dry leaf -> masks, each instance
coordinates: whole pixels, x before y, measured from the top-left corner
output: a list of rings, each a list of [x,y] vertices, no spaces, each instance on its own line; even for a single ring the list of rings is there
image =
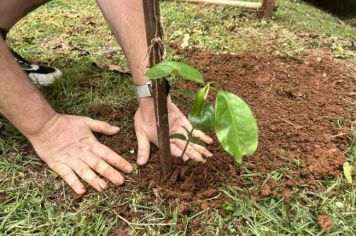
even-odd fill
[[[131,74],[128,68],[123,67],[119,65],[111,64],[105,65],[99,64],[95,62],[91,63],[95,66],[96,66],[104,70],[108,70],[114,72],[122,74],[126,74],[129,75]]]
[[[181,48],[185,48],[188,47],[189,43],[190,35],[188,34],[184,34],[183,43],[182,41]]]
[[[347,162],[344,162],[343,165],[343,169],[344,175],[346,179],[349,184],[352,184],[352,176],[353,166],[349,164],[351,163]]]

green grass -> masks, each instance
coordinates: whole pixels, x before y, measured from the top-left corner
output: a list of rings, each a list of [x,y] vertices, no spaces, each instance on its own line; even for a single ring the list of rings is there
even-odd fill
[[[288,203],[283,200],[269,197],[258,200],[252,198],[242,199],[240,197],[244,190],[226,186],[220,193],[228,198],[223,211],[208,209],[188,216],[180,214],[176,208],[169,206],[161,200],[154,202],[147,202],[147,195],[152,193],[139,191],[132,186],[113,189],[102,194],[91,192],[80,202],[73,199],[61,179],[44,165],[36,156],[24,156],[21,151],[24,144],[24,138],[4,119],[0,117],[0,194],[0,235],[110,235],[118,225],[127,230],[127,235],[317,235],[353,235],[356,230],[355,186],[346,184],[344,178],[332,179],[319,184],[325,189],[320,192],[295,188],[293,198]],[[50,87],[41,90],[58,111],[72,114],[89,115],[89,107],[94,104],[106,103],[124,109],[137,103],[133,85],[129,77],[116,74],[93,65],[117,64],[127,66],[122,52],[117,45],[94,1],[88,0],[71,1],[57,0],[33,13],[16,26],[9,36],[9,44],[30,60],[46,62],[63,70],[63,78]],[[332,51],[336,57],[345,58],[349,66],[355,65],[355,52],[349,50],[350,42],[356,40],[356,30],[341,24],[333,17],[298,1],[279,0],[280,6],[273,20],[269,22],[257,20],[253,12],[230,7],[202,7],[198,5],[179,3],[172,1],[163,1],[161,5],[166,34],[166,42],[171,42],[181,45],[185,33],[190,35],[189,47],[205,48],[217,52],[243,53],[249,51],[258,51],[268,53],[277,53],[275,48],[296,57],[323,49]],[[316,221],[316,217],[323,214],[333,217],[334,224],[330,231],[326,233],[321,231]],[[125,117],[116,123],[121,126],[124,133],[132,132],[132,117]],[[354,139],[350,138],[350,147],[347,151],[352,159],[355,152]],[[135,214],[129,222],[125,222],[125,211]],[[180,58],[167,51],[170,58]]]

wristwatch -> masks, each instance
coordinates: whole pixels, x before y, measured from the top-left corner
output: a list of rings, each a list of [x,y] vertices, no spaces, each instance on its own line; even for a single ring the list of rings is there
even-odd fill
[[[152,81],[150,80],[146,82],[146,84],[139,86],[136,87],[138,98],[140,98],[151,97],[152,95]]]
[[[152,85],[152,81],[150,80],[146,82],[146,84],[139,86],[136,87],[136,89],[138,97],[139,98],[151,97],[153,93]],[[166,93],[167,97],[169,95],[170,87],[170,86],[167,80],[165,79],[164,79],[166,86]]]

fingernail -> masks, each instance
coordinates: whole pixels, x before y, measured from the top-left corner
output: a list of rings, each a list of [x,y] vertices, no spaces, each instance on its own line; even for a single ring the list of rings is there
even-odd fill
[[[104,182],[100,183],[98,183],[98,186],[103,190],[109,189],[108,188],[108,184]]]
[[[137,160],[137,164],[140,165],[144,165],[145,163],[145,158],[143,156],[139,156]]]
[[[85,188],[79,188],[77,192],[80,196],[81,195],[85,194],[86,190]]]
[[[115,132],[119,132],[120,130],[120,128],[116,126],[113,126],[113,130],[114,128]]]
[[[209,154],[205,156],[209,157],[212,157],[213,156],[213,152],[212,154],[209,150],[207,153]]]
[[[124,168],[124,169],[126,173],[131,173],[133,171],[133,167],[130,165]]]
[[[116,181],[116,185],[120,185],[119,186],[124,184],[125,180],[122,178],[121,178]]]

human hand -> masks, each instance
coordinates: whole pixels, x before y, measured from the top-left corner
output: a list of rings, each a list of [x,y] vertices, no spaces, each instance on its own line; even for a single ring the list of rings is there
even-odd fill
[[[156,123],[153,98],[140,98],[139,107],[135,115],[135,129],[138,143],[137,164],[140,165],[145,165],[149,159],[150,151],[150,142],[157,146],[158,142],[157,137]],[[187,130],[191,130],[192,126],[188,120],[172,101],[169,97],[167,103],[168,107],[170,134],[177,133],[187,135]],[[204,147],[190,142],[183,157],[184,162],[190,159],[200,162],[205,162],[203,156],[207,157],[211,157],[213,154]],[[171,152],[173,156],[181,156],[185,147],[187,141],[176,139],[170,139],[171,147]],[[193,130],[193,136],[208,144],[212,144],[213,142],[212,138],[199,130]]]
[[[84,194],[86,191],[85,187],[81,182],[78,177],[80,177],[98,191],[100,192],[108,188],[108,184],[101,178],[97,176],[97,173],[106,178],[116,185],[122,185],[124,182],[124,177],[114,167],[126,173],[132,172],[133,168],[130,163],[110,149],[96,140],[92,132],[102,133],[108,135],[113,135],[119,132],[119,128],[102,121],[98,121],[87,117],[83,117],[57,114],[36,134],[28,137],[38,155],[45,161],[52,170],[59,174],[70,187],[78,194]]]

